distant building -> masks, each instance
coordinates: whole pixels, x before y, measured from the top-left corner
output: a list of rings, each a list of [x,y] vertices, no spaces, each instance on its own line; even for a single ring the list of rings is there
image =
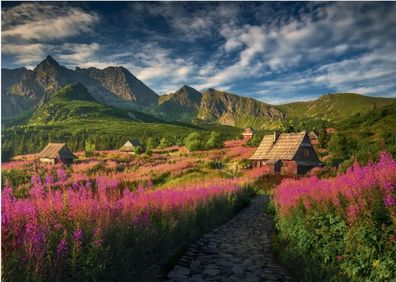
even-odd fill
[[[38,155],[40,162],[54,164],[58,163],[71,164],[75,158],[77,158],[73,153],[67,146],[65,143],[49,143]]]
[[[329,134],[333,134],[337,132],[338,131],[334,128],[326,128],[326,133]]]
[[[315,167],[320,166],[320,162],[314,149],[306,132],[294,133],[285,133],[279,134],[275,132],[274,135],[265,135],[257,149],[250,159],[252,162],[253,167],[263,167],[267,172],[271,173],[294,174],[294,175],[307,173],[310,170]]]
[[[319,143],[318,138],[318,137],[315,132],[311,131],[308,135],[310,140],[313,145],[317,145]]]
[[[252,138],[254,134],[254,131],[250,128],[246,128],[242,134],[243,139],[247,141],[248,140]]]
[[[138,147],[140,147],[143,151],[143,147],[142,145],[138,140],[134,140],[130,141],[128,140],[120,149],[119,147],[119,151],[132,153],[135,154],[137,146]]]

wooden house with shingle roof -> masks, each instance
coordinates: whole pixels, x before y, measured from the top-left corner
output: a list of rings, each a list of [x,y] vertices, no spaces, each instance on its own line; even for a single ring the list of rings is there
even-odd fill
[[[299,133],[281,133],[283,134],[274,133],[274,135],[265,135],[255,153],[250,158],[254,167],[264,167],[268,172],[288,174],[304,174],[315,167],[320,166],[320,162],[306,132],[301,132]]]
[[[55,164],[58,163],[71,164],[75,158],[77,158],[70,149],[69,149],[65,143],[49,143],[38,155],[40,162],[47,163]]]
[[[143,147],[141,143],[137,140],[128,141],[130,140],[128,140],[120,149],[119,147],[119,151],[124,152],[132,153],[135,154],[137,147],[141,147],[139,148],[143,149]]]

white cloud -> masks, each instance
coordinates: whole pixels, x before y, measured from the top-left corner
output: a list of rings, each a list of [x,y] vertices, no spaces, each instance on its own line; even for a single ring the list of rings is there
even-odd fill
[[[68,64],[79,64],[87,62],[87,61],[92,59],[96,54],[96,52],[100,49],[100,45],[96,43],[88,44],[66,43],[62,45],[61,55],[60,53],[58,57],[62,60],[68,62]]]
[[[57,7],[57,5],[49,4],[26,3],[4,11],[2,14],[4,20],[2,36],[5,41],[18,40],[23,40],[27,41],[36,40],[43,42],[71,37],[86,32],[90,32],[93,24],[99,20],[96,15],[88,13],[78,8],[73,8]],[[20,19],[19,23],[17,19]]]
[[[46,46],[42,44],[38,43],[28,44],[24,45],[10,44],[6,43],[2,44],[2,53],[14,55],[19,63],[24,65],[28,65],[35,62],[39,61],[46,53]]]
[[[6,8],[2,10],[2,53],[15,56],[16,63],[31,67],[40,61],[48,54],[54,55],[61,59],[72,63],[79,62],[90,59],[97,49],[99,45],[95,43],[90,44],[74,43],[58,43],[74,36],[91,33],[93,26],[99,19],[96,14],[86,12],[80,8],[72,7],[66,4],[58,3],[31,2],[18,5],[11,8]]]
[[[389,34],[396,34],[396,18],[392,16],[396,11],[396,5],[385,6],[362,3],[333,3],[325,5],[312,4],[312,9],[307,13],[301,12],[299,17],[290,17],[277,25],[269,24],[258,26],[249,26],[223,25],[219,33],[226,40],[218,50],[221,55],[217,57],[220,62],[232,52],[239,51],[239,59],[228,66],[215,67],[216,63],[211,61],[202,68],[200,74],[211,76],[202,85],[206,87],[215,87],[221,85],[241,82],[250,78],[257,78],[265,81],[261,86],[270,87],[266,89],[257,89],[259,95],[267,95],[272,91],[272,97],[277,97],[280,91],[283,95],[289,95],[286,99],[293,99],[303,89],[325,88],[340,91],[362,90],[362,94],[378,95],[382,93],[386,95],[391,86],[396,87],[395,83],[390,82],[396,75],[396,51],[395,40],[389,38]],[[348,53],[347,59],[340,57]],[[371,11],[363,13],[364,8]],[[271,83],[265,80],[271,78]],[[382,83],[387,87],[382,87]]]
[[[230,46],[243,46],[243,48],[239,54],[239,58],[234,64],[224,68],[225,69],[219,69],[211,76],[206,78],[206,81],[201,84],[202,88],[211,87],[216,87],[220,85],[227,85],[231,83],[236,79],[242,79],[251,76],[256,76],[258,72],[260,75],[260,68],[263,64],[259,61],[254,61],[255,56],[265,51],[265,45],[266,35],[260,27],[247,25],[237,30],[232,30],[229,26],[225,25],[220,33],[224,36],[228,37],[223,47],[224,50],[231,51]],[[213,70],[213,63],[208,63],[210,64],[203,67],[204,70]]]
[[[45,48],[45,46],[44,45],[39,43],[29,44],[24,45],[20,46],[15,44],[11,44],[5,43],[2,47],[2,52],[6,54],[12,54],[29,53],[27,54],[42,52]]]
[[[201,88],[213,87],[234,90],[237,85],[248,84],[249,93],[239,93],[280,101],[300,99],[296,95],[306,98],[305,91],[354,91],[372,95],[388,95],[396,86],[393,81],[396,74],[396,17],[396,4],[359,3],[347,3],[343,2],[295,4],[289,3],[235,3],[198,4],[193,8],[186,4],[164,3],[129,3],[130,8],[122,16],[131,15],[131,31],[138,30],[139,40],[125,32],[126,42],[108,42],[109,34],[101,35],[106,26],[100,31],[101,43],[95,43],[96,39],[88,36],[83,43],[75,39],[76,35],[90,35],[99,19],[98,15],[69,4],[38,3],[30,2],[2,10],[3,53],[15,56],[19,63],[31,66],[50,52],[66,66],[94,67],[103,68],[112,65],[122,65],[158,92],[172,91],[184,84],[189,84]],[[163,22],[166,35],[152,28],[151,21]],[[288,9],[282,9],[286,4]]]
[[[129,14],[133,15],[133,17],[138,18],[142,15],[149,15],[153,17],[157,17],[164,21],[165,25],[171,27],[172,33],[166,35],[172,37],[176,40],[189,41],[194,41],[217,35],[218,31],[218,27],[225,23],[227,23],[239,21],[240,6],[231,4],[219,2],[220,3],[207,3],[205,8],[201,8],[199,4],[195,3],[168,3],[164,2],[148,3],[132,2],[130,5]]]
[[[308,69],[297,74],[293,73],[279,77],[274,80],[270,80],[259,83],[259,87],[257,92],[262,100],[276,99],[278,101],[288,101],[301,99],[301,93],[309,92],[313,89],[333,89],[329,92],[348,92],[374,96],[388,96],[390,97],[395,95],[395,87],[394,78],[396,75],[395,61],[390,57],[394,56],[386,50],[379,49],[379,50],[366,53],[354,58],[350,58]],[[318,92],[317,95],[323,94],[323,92]]]
[[[348,48],[348,44],[341,44],[334,47],[334,52],[338,54],[344,53]]]

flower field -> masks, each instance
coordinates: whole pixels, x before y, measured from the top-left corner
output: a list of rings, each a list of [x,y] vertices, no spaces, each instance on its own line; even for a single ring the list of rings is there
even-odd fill
[[[250,185],[260,174],[256,171],[238,171],[231,177],[207,165],[214,159],[219,160],[226,166],[239,160],[239,155],[221,157],[221,150],[245,151],[252,149],[244,147],[240,142],[223,149],[187,155],[171,150],[155,153],[151,156],[135,156],[108,151],[89,159],[84,158],[83,153],[79,153],[80,161],[69,167],[38,164],[31,160],[20,160],[14,163],[3,164],[2,203],[2,276],[4,281],[107,280],[147,281],[158,275],[185,246],[203,233],[225,221],[247,203],[252,193]]]
[[[308,257],[312,264],[310,272],[314,277],[309,279],[326,279],[330,276],[356,281],[389,281],[396,278],[396,162],[390,154],[383,153],[377,163],[370,163],[366,166],[355,165],[347,170],[346,174],[340,174],[336,177],[327,179],[320,179],[316,177],[304,178],[297,180],[286,179],[277,187],[274,193],[274,200],[278,218],[277,226],[280,232],[280,240],[283,244],[288,246],[286,252],[289,260],[297,260],[302,257]]]

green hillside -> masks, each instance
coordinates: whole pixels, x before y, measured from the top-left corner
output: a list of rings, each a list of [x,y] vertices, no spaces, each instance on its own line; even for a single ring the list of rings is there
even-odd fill
[[[18,154],[22,154],[38,152],[49,142],[66,142],[72,150],[84,150],[86,141],[94,143],[97,149],[118,149],[127,139],[138,139],[144,144],[150,139],[158,142],[163,138],[174,144],[179,143],[191,132],[198,131],[203,135],[208,135],[212,129],[220,132],[229,138],[241,135],[241,130],[233,127],[215,125],[211,126],[198,126],[176,122],[170,123],[149,115],[135,111],[126,111],[97,103],[82,84],[67,85],[55,95],[49,98],[29,117],[24,117],[24,123],[2,129],[2,151],[4,160]]]
[[[99,103],[93,98],[84,85],[80,83],[77,83],[73,85],[68,85],[61,89],[58,93],[53,96],[48,97],[46,101],[34,112],[28,121],[28,125],[35,125],[77,122],[83,123],[92,120],[119,120],[132,121],[155,122],[162,122],[162,120],[140,112],[134,111],[127,111],[119,109]]]
[[[305,117],[322,119],[330,121],[340,121],[358,113],[364,113],[374,109],[380,108],[390,104],[396,102],[396,98],[384,98],[370,97],[357,94],[347,93],[340,93],[336,94],[329,94],[322,96],[318,99],[313,101],[291,103],[277,106],[281,111],[285,113],[287,118],[291,119],[296,118],[301,118]]]
[[[396,103],[377,109],[376,109],[364,114],[357,114],[353,116],[340,126],[340,130],[344,133],[355,138],[355,139],[358,144],[362,144],[361,147],[363,150],[366,145],[365,143],[373,142],[377,144],[379,149],[384,149],[390,152],[396,157]]]
[[[337,157],[341,159],[358,160],[364,162],[366,162],[371,159],[376,159],[381,151],[385,150],[391,153],[396,157],[396,103],[393,103],[382,108],[372,110],[363,114],[357,114],[353,115],[341,124],[339,124],[338,131],[335,135],[332,136],[328,147],[332,155],[338,155]]]
[[[366,130],[368,127],[372,130],[377,130],[382,129],[380,130],[392,129],[393,132],[396,133],[396,102],[379,109],[375,109],[363,114],[358,113],[354,115],[349,119],[345,121],[343,125],[341,125],[341,129],[349,129],[353,130],[360,129]]]

